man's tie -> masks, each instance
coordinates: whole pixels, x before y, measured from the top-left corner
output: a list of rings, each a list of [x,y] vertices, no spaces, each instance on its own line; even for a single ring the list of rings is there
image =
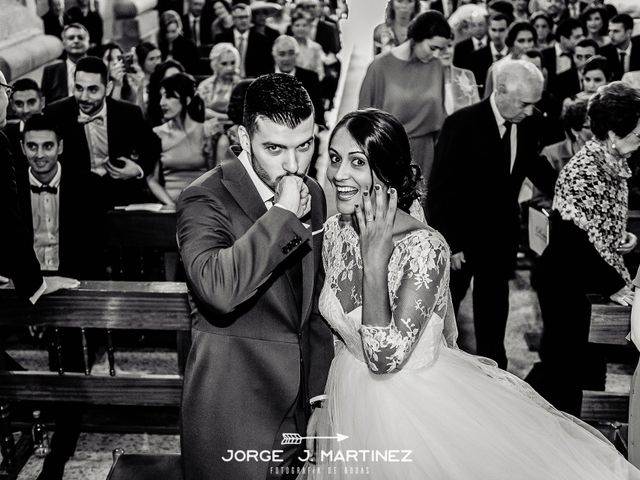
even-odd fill
[[[619,58],[621,66],[621,71],[624,73],[626,73],[625,64],[626,52],[624,51],[620,51],[619,54]]]
[[[82,125],[83,125],[94,122],[98,125],[100,126],[104,125],[104,119],[101,115],[93,116],[89,116],[81,112],[79,116],[78,117],[78,123]]]
[[[199,19],[194,17],[193,19],[192,28],[192,32],[193,40],[196,45],[196,46],[200,46],[199,25]]]
[[[494,62],[496,62],[504,58],[504,56],[501,52],[497,52],[495,55]]]
[[[57,194],[58,190],[57,187],[52,186],[48,185],[43,185],[39,187],[38,186],[30,185],[30,189],[32,193],[39,194],[43,193]]]
[[[241,35],[239,40],[238,49],[240,56],[240,75],[243,79],[244,78],[246,77],[245,66],[245,40],[244,35]]]
[[[504,122],[505,132],[501,139],[504,158],[507,166],[507,170],[510,174],[511,170],[511,132],[512,122],[506,121]]]

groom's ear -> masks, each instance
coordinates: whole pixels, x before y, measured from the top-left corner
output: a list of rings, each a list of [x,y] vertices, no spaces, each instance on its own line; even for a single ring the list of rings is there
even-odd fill
[[[251,159],[251,141],[250,136],[245,126],[241,125],[238,128],[238,135],[241,147],[249,156]]]

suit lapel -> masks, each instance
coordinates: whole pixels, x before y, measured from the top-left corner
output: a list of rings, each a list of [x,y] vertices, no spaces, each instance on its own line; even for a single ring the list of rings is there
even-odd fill
[[[244,167],[238,159],[233,160],[221,163],[223,174],[222,183],[247,216],[254,222],[266,212],[266,208],[261,198],[248,175]]]

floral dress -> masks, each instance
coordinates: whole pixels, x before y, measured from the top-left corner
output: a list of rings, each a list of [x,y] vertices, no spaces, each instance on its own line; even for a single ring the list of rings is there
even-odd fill
[[[327,382],[325,406],[319,410],[315,463],[306,463],[299,478],[435,479],[539,480],[544,479],[615,479],[640,478],[640,473],[624,459],[606,439],[582,422],[555,409],[517,377],[496,367],[493,361],[461,352],[455,345],[455,329],[448,285],[450,250],[442,236],[428,226],[411,232],[395,241],[388,268],[388,288],[392,317],[388,327],[362,325],[362,264],[358,235],[350,225],[343,226],[335,215],[326,222],[323,255],[326,278],[320,297],[320,310],[334,331],[336,351]]]

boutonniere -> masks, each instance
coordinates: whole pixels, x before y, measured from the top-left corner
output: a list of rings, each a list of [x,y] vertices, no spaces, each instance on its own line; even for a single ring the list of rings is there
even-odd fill
[[[458,84],[460,89],[465,96],[469,97],[473,95],[474,84],[472,84],[468,77],[465,75],[459,75],[458,78]]]

